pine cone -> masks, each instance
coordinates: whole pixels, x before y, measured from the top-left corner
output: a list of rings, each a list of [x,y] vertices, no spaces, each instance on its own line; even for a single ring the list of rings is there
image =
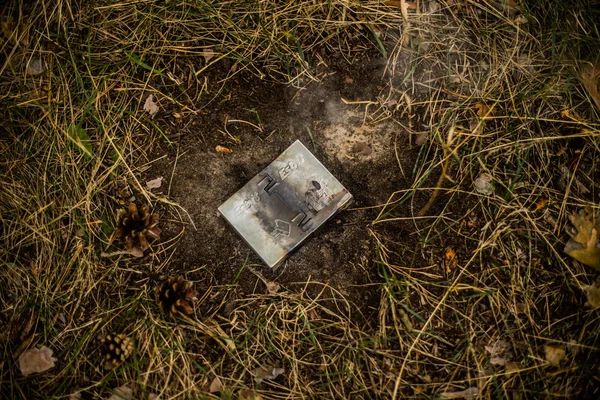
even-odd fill
[[[130,203],[127,210],[122,210],[119,216],[115,233],[115,237],[119,238],[125,245],[126,249],[130,251],[137,256],[142,256],[144,251],[149,248],[147,236],[154,239],[159,239],[161,230],[158,227],[158,215],[150,213],[146,204],[138,209],[135,203]]]
[[[109,335],[101,339],[103,357],[107,367],[112,368],[127,360],[131,356],[133,349],[133,341],[128,337],[122,334],[116,335]]]
[[[175,315],[179,312],[186,314],[191,314],[193,311],[190,303],[196,300],[198,292],[192,289],[192,283],[184,280],[182,276],[168,278],[160,288],[159,295],[159,302],[164,312],[171,315]]]

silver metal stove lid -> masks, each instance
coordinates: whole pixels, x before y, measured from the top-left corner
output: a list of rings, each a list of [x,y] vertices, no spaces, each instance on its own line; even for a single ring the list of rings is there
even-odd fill
[[[314,156],[300,141],[296,141],[277,158],[220,206],[218,210],[270,268],[276,267],[313,232],[322,225],[337,212],[348,206],[352,200],[352,195],[342,185]]]

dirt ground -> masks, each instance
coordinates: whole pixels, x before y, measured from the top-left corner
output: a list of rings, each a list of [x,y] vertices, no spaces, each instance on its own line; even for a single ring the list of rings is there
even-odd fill
[[[183,226],[171,222],[165,229],[165,239],[182,236],[170,258],[169,270],[185,274],[191,268],[205,265],[212,278],[211,284],[224,285],[236,282],[247,293],[264,290],[261,280],[244,266],[254,266],[269,280],[273,280],[293,290],[295,284],[303,287],[308,282],[309,293],[316,294],[321,291],[323,283],[354,300],[365,315],[376,315],[379,302],[378,269],[374,262],[375,239],[369,232],[371,223],[392,194],[407,187],[399,166],[409,171],[413,168],[418,148],[403,129],[391,119],[373,123],[367,117],[363,103],[379,92],[387,80],[384,75],[384,61],[375,54],[371,57],[366,56],[354,65],[345,64],[323,67],[319,72],[324,78],[298,89],[291,86],[274,85],[244,74],[231,80],[218,105],[187,121],[175,121],[187,126],[180,134],[176,144],[159,146],[153,155],[157,160],[146,173],[148,180],[162,175],[167,183],[155,192],[165,194],[189,213],[190,224]],[[217,207],[297,139],[301,140],[347,188],[354,195],[354,202],[350,209],[337,215],[316,233],[281,266],[275,270],[266,267],[217,211]],[[261,129],[242,123],[229,122],[226,127],[229,136],[224,133],[224,123],[229,120],[249,121]],[[224,145],[232,150],[231,155],[215,152],[216,145]],[[409,248],[415,248],[416,239],[407,235],[402,241]],[[199,278],[189,273],[189,279]]]
[[[1,398],[110,399],[117,388],[129,388],[139,400],[191,398],[252,400],[294,398],[393,399],[597,398],[600,390],[600,318],[588,295],[598,273],[563,252],[572,215],[586,207],[597,211],[600,194],[598,92],[582,79],[593,63],[590,55],[600,44],[593,9],[548,2],[383,1],[273,2],[72,2],[12,4],[1,18],[0,101],[8,122],[0,127],[0,214],[0,320],[0,349],[11,356],[0,362]],[[268,269],[216,209],[295,141],[300,140],[355,197],[352,205],[329,220],[278,268]],[[132,201],[158,214],[161,233],[140,256],[117,237],[121,210]],[[181,275],[194,289],[189,309],[172,315],[164,306],[166,278]],[[57,365],[43,373],[24,377],[18,361],[23,352],[44,345],[53,350]],[[107,368],[101,339],[119,334],[132,338],[134,351],[123,363]],[[151,94],[159,110],[151,116],[144,104]],[[162,176],[158,189],[145,185]]]

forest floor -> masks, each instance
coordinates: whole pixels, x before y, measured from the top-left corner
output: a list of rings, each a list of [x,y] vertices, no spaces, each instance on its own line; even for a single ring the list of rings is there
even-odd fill
[[[592,298],[599,273],[564,254],[570,216],[589,206],[597,214],[600,200],[600,63],[599,4],[554,1],[370,0],[290,1],[11,1],[2,8],[0,43],[0,297],[0,397],[14,399],[197,399],[397,399],[600,398],[600,314]],[[301,141],[354,196],[354,203],[319,229],[280,268],[268,269],[216,209],[297,139]],[[129,252],[115,236],[119,213],[133,203],[159,216],[160,235],[140,257]],[[165,315],[157,299],[157,291],[169,277],[183,276],[199,292],[190,314]],[[101,339],[110,334],[131,337],[134,352],[119,365],[104,365]],[[35,348],[50,348],[54,367],[24,377],[22,356]]]

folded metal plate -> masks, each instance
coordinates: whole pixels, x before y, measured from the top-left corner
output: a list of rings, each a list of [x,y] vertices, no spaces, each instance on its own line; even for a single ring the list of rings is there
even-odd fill
[[[220,206],[219,211],[269,267],[276,267],[313,232],[317,229],[338,211],[348,206],[352,200],[352,196],[341,184],[314,156],[300,141],[296,141],[275,160]]]

